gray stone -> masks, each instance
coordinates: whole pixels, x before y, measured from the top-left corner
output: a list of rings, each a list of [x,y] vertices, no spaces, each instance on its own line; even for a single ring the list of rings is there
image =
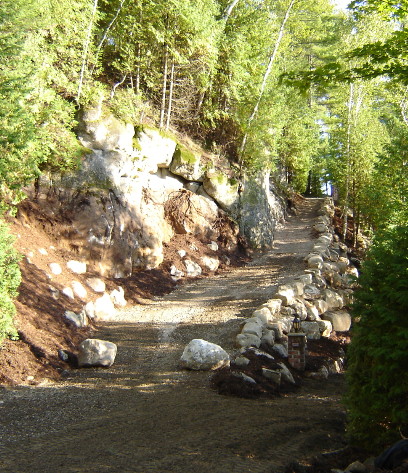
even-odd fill
[[[250,334],[255,335],[260,339],[262,336],[262,326],[255,322],[246,322],[244,326],[243,325],[242,333],[245,334]]]
[[[183,150],[183,148],[177,145],[170,167],[171,173],[182,176],[185,180],[191,181],[202,182],[204,179],[205,172],[208,165],[201,157],[199,154],[192,153],[191,151]]]
[[[186,346],[180,360],[182,367],[194,370],[215,370],[224,367],[228,367],[230,364],[230,358],[227,352],[217,345],[201,339],[194,339]]]
[[[318,255],[314,255],[309,258],[307,262],[308,263],[308,267],[314,269],[321,269],[323,264],[323,259],[322,257]]]
[[[208,248],[213,251],[218,251],[219,247],[217,243],[213,241],[211,243],[207,245]]]
[[[296,384],[292,374],[288,368],[284,363],[278,363],[279,367],[280,365],[281,377],[282,381],[288,382],[288,383],[292,384]]]
[[[280,311],[282,304],[282,300],[280,299],[271,299],[264,303],[262,307],[267,307],[270,311],[273,316],[278,315]]]
[[[231,180],[224,174],[220,171],[212,170],[213,171],[208,171],[203,183],[204,190],[218,203],[223,210],[232,211],[236,208],[238,200],[238,183]]]
[[[282,373],[280,370],[273,370],[265,368],[262,368],[262,374],[265,378],[269,379],[274,383],[278,385],[280,385],[281,381]]]
[[[88,321],[86,315],[84,311],[82,311],[78,314],[72,311],[67,310],[64,314],[64,318],[78,328],[82,328],[88,325]]]
[[[192,277],[196,277],[202,274],[202,268],[196,263],[189,259],[186,259],[183,261],[186,268],[187,276]]]
[[[273,346],[275,342],[275,332],[272,330],[264,330],[261,339],[261,343],[264,344],[268,346]]]
[[[234,362],[236,366],[241,367],[245,367],[249,365],[250,361],[249,359],[244,356],[239,356],[235,358]]]
[[[356,461],[352,463],[346,468],[346,473],[367,473],[368,471],[367,467],[362,463],[358,461]]]
[[[160,131],[153,128],[144,127],[137,137],[138,143],[140,150],[137,154],[142,158],[144,163],[148,166],[144,170],[151,173],[157,172],[158,168],[165,168],[169,167],[176,149],[176,143],[173,139],[163,136]]]
[[[249,347],[253,346],[258,348],[261,344],[261,339],[257,336],[252,334],[246,333],[242,333],[237,335],[236,339],[237,343],[238,346],[243,347]]]
[[[321,336],[318,322],[308,321],[304,321],[300,324],[302,329],[306,335],[307,339],[312,340],[320,339]]]
[[[278,356],[282,358],[287,358],[288,356],[287,348],[282,344],[281,343],[277,343],[272,347],[272,351]]]
[[[333,330],[342,332],[350,330],[351,322],[351,317],[348,312],[343,310],[337,311],[331,311],[327,312],[322,315],[322,319],[329,321],[333,325]]]
[[[332,323],[328,320],[318,320],[317,322],[319,326],[320,333],[322,337],[326,337],[326,338],[330,337],[331,332],[332,334],[333,328]]]
[[[329,289],[325,289],[323,293],[324,299],[328,305],[328,309],[334,309],[343,307],[343,300],[341,296],[337,293],[336,292]]]
[[[232,372],[232,375],[237,378],[241,379],[246,382],[250,384],[256,384],[256,381],[251,377],[242,372]]]
[[[86,339],[79,345],[78,364],[80,367],[89,366],[96,366],[109,367],[114,363],[117,351],[117,347],[114,343],[97,339]]]

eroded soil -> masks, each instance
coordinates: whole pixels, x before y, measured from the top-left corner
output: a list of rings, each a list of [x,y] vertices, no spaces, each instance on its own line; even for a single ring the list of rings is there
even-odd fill
[[[115,322],[104,325],[95,336],[118,343],[118,353],[115,364],[110,369],[86,369],[70,371],[62,382],[33,387],[3,388],[0,392],[0,471],[5,473],[132,472],[251,472],[280,473],[291,460],[304,460],[318,453],[344,447],[344,411],[340,401],[344,385],[342,375],[331,376],[328,381],[305,380],[301,391],[274,398],[253,400],[221,396],[209,387],[210,373],[182,371],[178,366],[178,361],[185,345],[193,338],[201,338],[220,344],[232,354],[235,350],[233,341],[244,317],[273,295],[277,285],[303,271],[303,258],[312,246],[311,221],[319,201],[311,199],[301,204],[299,216],[291,216],[285,227],[277,233],[274,250],[257,258],[246,267],[181,286],[171,294],[122,311]]]

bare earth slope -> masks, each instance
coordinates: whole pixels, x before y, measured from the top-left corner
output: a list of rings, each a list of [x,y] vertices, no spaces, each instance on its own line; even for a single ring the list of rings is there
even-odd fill
[[[176,291],[149,304],[124,310],[119,314],[117,322],[104,325],[96,336],[118,343],[118,354],[115,364],[109,369],[73,370],[63,383],[38,387],[3,388],[0,392],[0,471],[5,473],[156,472],[263,472],[278,473],[291,461],[343,446],[344,411],[340,404],[343,382],[341,375],[332,376],[327,382],[308,380],[300,392],[273,399],[250,400],[221,396],[209,388],[209,373],[181,371],[178,367],[178,361],[185,345],[193,338],[202,338],[219,344],[232,353],[233,341],[243,318],[273,294],[277,285],[304,270],[303,258],[312,246],[311,225],[318,204],[318,200],[308,199],[301,205],[299,217],[291,216],[285,228],[278,232],[274,250],[256,259],[248,266],[220,276],[199,280],[181,287]]]

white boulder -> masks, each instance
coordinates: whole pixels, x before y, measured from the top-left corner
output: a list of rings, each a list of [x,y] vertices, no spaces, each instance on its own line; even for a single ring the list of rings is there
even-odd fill
[[[214,370],[231,365],[230,364],[230,358],[227,352],[217,345],[201,339],[194,339],[186,346],[181,357],[180,361],[183,367],[194,370]]]
[[[114,343],[97,339],[86,339],[79,345],[78,364],[80,367],[89,366],[95,366],[110,367],[114,362],[117,351],[117,347]]]

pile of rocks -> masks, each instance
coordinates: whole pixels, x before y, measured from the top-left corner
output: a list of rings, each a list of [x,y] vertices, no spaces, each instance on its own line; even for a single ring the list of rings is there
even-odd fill
[[[284,358],[288,357],[287,348],[287,334],[291,330],[295,314],[301,321],[301,329],[308,339],[318,339],[322,337],[329,337],[333,331],[340,332],[349,331],[351,324],[351,317],[345,307],[349,306],[352,300],[354,277],[358,276],[358,271],[350,262],[347,256],[347,247],[341,243],[335,234],[331,223],[334,212],[334,206],[331,198],[325,198],[313,229],[319,235],[312,250],[306,257],[307,268],[304,273],[285,285],[279,286],[273,298],[254,311],[251,317],[247,319],[236,339],[237,345],[243,349],[264,346]],[[341,369],[341,363],[334,363],[331,369],[336,372]]]

